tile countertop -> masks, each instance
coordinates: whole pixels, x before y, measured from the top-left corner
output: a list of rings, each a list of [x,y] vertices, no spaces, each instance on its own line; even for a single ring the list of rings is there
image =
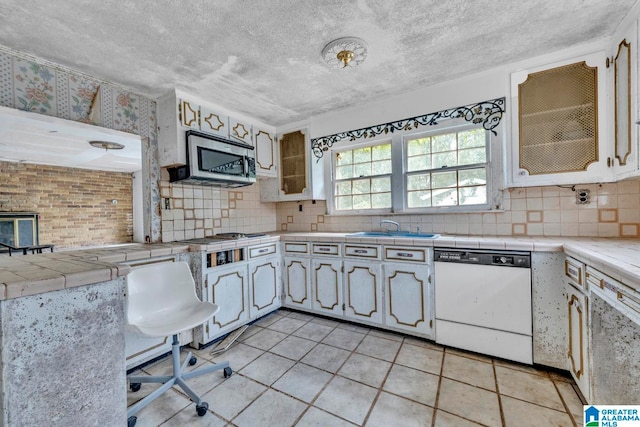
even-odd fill
[[[0,300],[15,298],[111,280],[128,273],[131,268],[125,262],[181,253],[233,248],[246,245],[250,240],[240,239],[206,243],[175,242],[158,244],[127,244],[15,257],[0,256]],[[281,240],[293,241],[350,242],[456,248],[557,252],[564,251],[568,254],[584,261],[612,277],[640,289],[640,240],[572,238],[549,238],[457,236],[444,235],[436,239],[390,238],[351,236],[345,233],[294,232],[282,233],[272,232],[263,237],[250,239],[251,246]]]

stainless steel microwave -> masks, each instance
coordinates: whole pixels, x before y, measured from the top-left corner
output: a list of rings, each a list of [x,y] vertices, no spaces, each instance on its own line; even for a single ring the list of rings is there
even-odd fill
[[[186,135],[187,155],[187,165],[168,169],[171,182],[182,182],[205,185],[213,185],[225,187],[238,187],[254,184],[256,180],[254,148],[250,145],[238,142],[232,141],[193,131],[187,131]]]

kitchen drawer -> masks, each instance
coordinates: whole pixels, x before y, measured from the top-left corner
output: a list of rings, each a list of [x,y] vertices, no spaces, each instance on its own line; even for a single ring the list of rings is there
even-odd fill
[[[385,246],[384,251],[384,260],[390,260],[401,261],[417,263],[426,263],[428,260],[428,249],[426,248],[403,247],[389,246]]]
[[[283,249],[285,254],[309,254],[309,243],[291,242],[283,242]]]
[[[380,259],[380,246],[371,246],[348,244],[344,244],[344,256],[352,258],[376,259]]]
[[[255,247],[249,247],[249,258],[254,259],[266,256],[277,253],[277,248],[276,243],[272,243],[267,245]]]
[[[322,243],[312,243],[312,255],[335,256],[340,256],[340,244]]]
[[[589,285],[589,289],[593,292],[598,294],[608,301],[620,311],[640,325],[640,292],[633,288],[612,278],[605,274],[587,265],[586,270],[586,279]]]
[[[586,284],[584,279],[585,265],[581,262],[570,257],[565,257],[565,275],[572,280],[574,286],[576,286],[585,290],[587,289]]]

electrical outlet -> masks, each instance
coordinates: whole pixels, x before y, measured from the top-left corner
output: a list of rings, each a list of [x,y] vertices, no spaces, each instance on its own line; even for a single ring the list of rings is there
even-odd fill
[[[580,205],[585,204],[589,204],[590,202],[590,190],[588,189],[577,189],[575,190],[576,196],[576,204]]]

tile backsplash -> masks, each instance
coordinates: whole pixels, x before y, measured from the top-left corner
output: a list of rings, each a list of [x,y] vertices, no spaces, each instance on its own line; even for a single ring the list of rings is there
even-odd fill
[[[160,181],[162,232],[162,241],[166,242],[197,238],[209,237],[222,232],[246,232],[244,233],[271,231],[276,230],[276,203],[260,203],[260,186],[259,182],[250,186],[231,189],[227,189],[216,187],[198,186]]]
[[[468,235],[559,236],[608,237],[640,238],[640,180],[636,179],[608,184],[581,184],[574,187],[560,186],[517,188],[503,190],[503,211],[495,212],[443,214],[364,216],[346,216],[326,215],[326,201],[285,202],[277,205],[278,231],[298,231],[343,232],[379,230],[381,219],[389,219],[399,222],[403,230],[439,233]],[[577,204],[576,192],[580,190],[589,190],[589,203]]]

